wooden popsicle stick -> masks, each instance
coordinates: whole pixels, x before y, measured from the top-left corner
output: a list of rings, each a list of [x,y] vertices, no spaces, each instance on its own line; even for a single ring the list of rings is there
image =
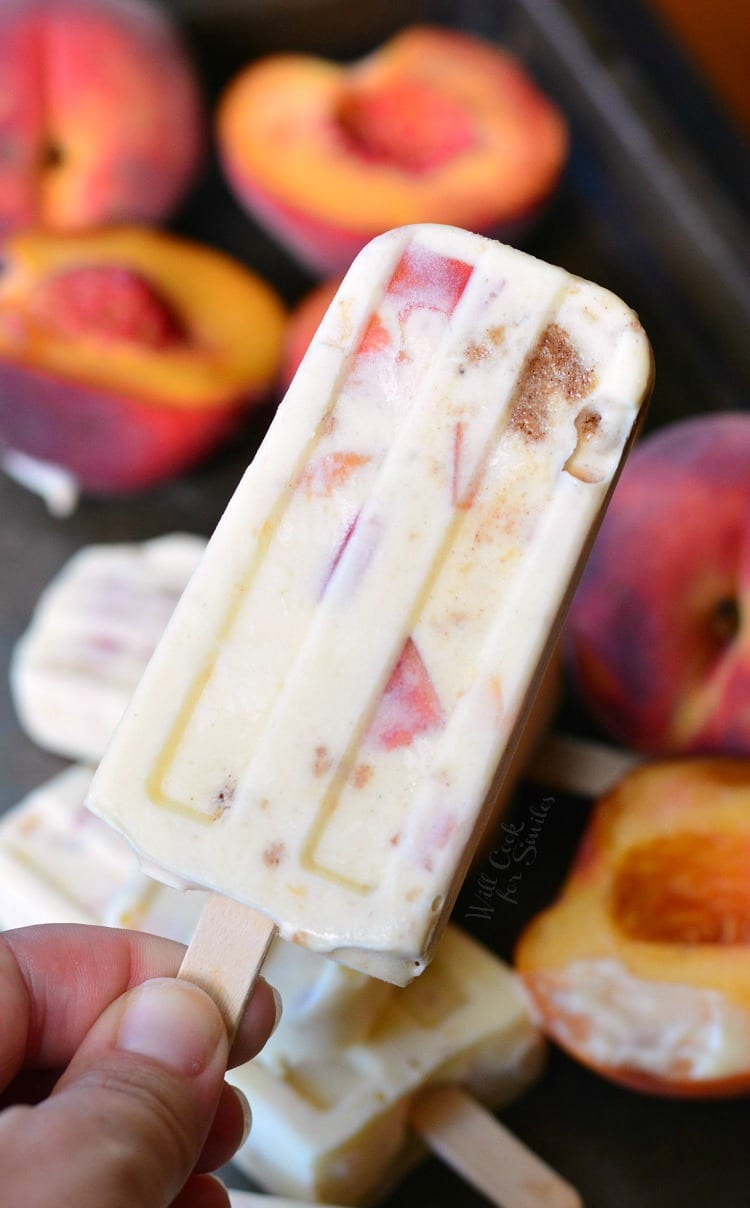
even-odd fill
[[[410,1125],[436,1155],[499,1208],[582,1208],[583,1201],[577,1191],[505,1128],[499,1121],[462,1089],[449,1085],[439,1085],[423,1090],[413,1102],[410,1111]]]
[[[231,1044],[271,943],[277,932],[276,924],[258,911],[217,894],[211,894],[202,911],[195,931],[179,970],[178,977],[191,981],[210,995],[216,1003],[224,1019]]]
[[[571,792],[579,795],[597,798],[609,790],[627,773],[644,760],[636,753],[612,747],[600,742],[567,735],[553,735],[546,738],[537,749],[529,765],[523,772],[527,778],[548,788]]]

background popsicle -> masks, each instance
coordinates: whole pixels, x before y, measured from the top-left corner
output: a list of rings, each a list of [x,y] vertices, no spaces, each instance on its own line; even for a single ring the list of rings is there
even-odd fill
[[[204,539],[186,534],[169,534],[141,544],[105,544],[85,547],[64,565],[39,598],[30,624],[14,648],[10,671],[14,704],[26,732],[41,746],[72,759],[98,762],[179,597],[205,549]]]

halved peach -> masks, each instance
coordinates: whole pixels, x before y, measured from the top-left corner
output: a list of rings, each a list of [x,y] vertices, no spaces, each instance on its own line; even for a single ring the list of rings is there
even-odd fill
[[[287,390],[323,317],[332,301],[343,278],[337,276],[321,283],[306,294],[298,303],[290,313],[286,332],[284,349],[279,377],[281,390]]]
[[[0,7],[0,234],[31,224],[65,232],[107,222],[150,221],[164,217],[177,203],[194,176],[205,143],[202,106],[194,74],[172,22],[161,9],[140,0],[16,0]]]
[[[534,212],[553,190],[566,157],[568,132],[560,112],[537,88],[522,66],[495,46],[454,30],[418,26],[405,30],[361,62],[347,67],[302,55],[275,55],[255,62],[230,85],[218,109],[218,135],[222,162],[240,201],[307,267],[322,273],[342,270],[369,239],[391,227],[418,222],[441,222],[501,234]]]
[[[538,1008],[546,1032],[573,1056],[619,1083],[649,1092],[685,1096],[719,1096],[750,1090],[750,760],[712,759],[654,762],[629,773],[596,807],[576,861],[558,901],[531,922],[519,941],[515,963]]]
[[[286,316],[276,293],[251,271],[212,249],[142,228],[120,228],[67,237],[35,232],[15,235],[7,244],[5,269],[0,281],[0,446],[69,469],[85,491],[98,492],[136,490],[177,474],[211,451],[236,428],[248,408],[264,396],[278,371]]]

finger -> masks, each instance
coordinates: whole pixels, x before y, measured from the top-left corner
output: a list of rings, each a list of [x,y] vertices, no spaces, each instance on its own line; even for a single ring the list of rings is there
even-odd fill
[[[245,1096],[240,1090],[225,1083],[210,1130],[196,1165],[196,1170],[202,1172],[214,1171],[229,1162],[250,1132],[252,1117],[250,1106]]]
[[[0,1156],[5,1192],[23,1189],[19,1203],[53,1203],[60,1208],[118,1208],[167,1208],[185,1185],[203,1147],[222,1092],[228,1042],[221,1014],[209,997],[188,982],[160,978],[137,987],[107,1008],[84,1040],[50,1098],[35,1108],[10,1108],[0,1119]]]
[[[170,1208],[230,1208],[230,1197],[223,1183],[218,1179],[210,1175],[202,1174],[191,1177],[185,1187],[178,1195]]]
[[[0,1041],[0,1089],[7,1085],[22,1066],[63,1069],[105,1007],[132,987],[151,978],[175,975],[184,954],[184,945],[138,932],[79,925],[45,925],[8,931],[0,935]],[[266,1041],[278,1013],[277,996],[263,980],[259,979],[232,1050],[232,1065],[250,1059]]]
[[[138,933],[86,926],[46,925],[8,931],[0,935],[0,1003],[11,1028],[0,1033],[0,1076],[4,1085],[22,1065],[63,1069],[103,1009],[132,986],[156,976],[174,976],[185,950],[179,944]]]
[[[229,1053],[228,1068],[234,1068],[254,1058],[278,1026],[282,1015],[282,1001],[278,990],[267,982],[263,977],[259,977]]]

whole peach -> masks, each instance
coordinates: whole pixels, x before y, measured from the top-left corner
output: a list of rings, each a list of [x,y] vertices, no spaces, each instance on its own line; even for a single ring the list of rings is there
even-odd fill
[[[123,220],[155,221],[169,213],[193,178],[204,142],[202,106],[192,68],[170,19],[146,0],[17,0],[0,8],[0,235],[31,224],[63,232]]]
[[[649,753],[750,753],[750,635],[746,621],[746,605],[750,605],[750,414],[716,412],[669,425],[642,440],[626,465],[569,614],[565,637],[565,662],[590,710],[613,735],[629,745]]]

